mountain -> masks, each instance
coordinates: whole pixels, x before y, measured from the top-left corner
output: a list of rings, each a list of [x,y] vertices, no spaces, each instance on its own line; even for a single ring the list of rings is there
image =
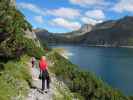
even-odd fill
[[[116,20],[111,20],[100,23],[95,25],[95,26],[87,24],[83,25],[80,29],[72,32],[59,34],[51,33],[46,30],[40,30],[36,32],[37,36],[42,40],[44,40],[48,42],[49,43],[71,43],[76,44],[93,45],[99,45],[114,46],[128,46],[133,45],[133,16],[126,16],[126,17]]]
[[[93,28],[93,30],[104,29],[106,29],[111,27],[117,22],[113,20],[108,20],[110,21],[106,21],[102,23],[96,24]]]
[[[81,41],[84,34],[86,34],[86,32],[88,32],[92,30],[93,28],[93,26],[88,24],[85,24],[81,29],[67,33],[52,33],[45,29],[34,29],[34,31],[36,34],[39,39],[40,37],[40,40],[45,41],[49,43],[73,43],[76,44],[81,42],[79,41]]]
[[[133,27],[132,29],[133,25],[133,17],[129,16],[127,16],[123,18],[115,21],[109,21],[98,24],[94,27],[92,31],[88,32],[84,35],[84,37],[81,42],[84,44],[95,45],[101,45],[116,46],[122,46],[133,45]]]

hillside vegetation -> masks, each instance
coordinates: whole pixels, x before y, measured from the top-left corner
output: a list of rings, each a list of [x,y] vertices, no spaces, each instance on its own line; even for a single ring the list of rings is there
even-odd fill
[[[38,57],[39,56],[41,55],[37,53],[44,53],[43,50],[42,50],[35,44],[35,40],[29,39],[25,37],[25,31],[28,30],[32,30],[32,26],[27,22],[23,14],[13,6],[10,4],[10,0],[1,0],[0,3],[0,35],[0,58],[1,60],[5,59],[6,60],[10,59],[19,58],[22,54],[26,53],[31,56],[35,56],[35,53]]]
[[[18,61],[10,61],[7,63],[6,63],[3,65],[4,69],[2,70],[0,70],[0,100],[24,100],[25,95],[27,95],[29,87],[29,83],[31,82],[31,78],[28,67],[27,66],[27,61],[29,61],[29,57],[28,56],[24,56],[20,58],[22,59]]]
[[[26,35],[25,31],[27,30],[31,31],[32,30],[32,26],[27,21],[22,13],[18,10],[17,10],[15,6],[11,4],[10,0],[0,0],[0,100],[24,100],[24,96],[26,96],[28,91],[31,80],[31,78],[27,64],[31,56],[35,56],[37,58],[41,58],[39,57],[45,54],[45,53],[42,47],[40,47],[36,44],[36,40],[27,38],[25,35]]]
[[[57,53],[55,52],[51,52],[48,56],[49,60],[52,62],[54,62],[54,66],[56,67],[51,67],[50,71],[51,70],[54,74],[55,73],[58,78],[59,79],[65,82],[73,93],[77,93],[82,96],[83,96],[85,100],[133,100],[128,97],[124,96],[120,91],[112,88],[104,82],[99,78],[98,78],[93,74],[89,72],[83,71],[69,61],[62,57]]]

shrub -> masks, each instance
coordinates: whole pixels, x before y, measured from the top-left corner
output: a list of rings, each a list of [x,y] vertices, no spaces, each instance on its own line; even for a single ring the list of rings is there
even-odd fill
[[[34,40],[28,39],[25,38],[24,42],[25,40],[24,45],[24,46],[26,50],[26,52],[29,56],[33,56],[37,58],[38,60],[41,56],[45,55],[45,50],[44,52],[43,48],[39,47],[36,45]]]

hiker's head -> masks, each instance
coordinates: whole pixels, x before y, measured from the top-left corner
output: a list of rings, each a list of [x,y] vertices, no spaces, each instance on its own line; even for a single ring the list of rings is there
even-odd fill
[[[44,56],[41,57],[42,60],[46,60],[46,57]]]

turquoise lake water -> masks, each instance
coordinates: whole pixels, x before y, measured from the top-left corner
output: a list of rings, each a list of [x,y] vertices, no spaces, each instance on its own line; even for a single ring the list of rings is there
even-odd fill
[[[70,61],[75,64],[80,66],[83,70],[87,70],[92,72],[96,74],[97,76],[102,78],[103,80],[114,88],[116,88],[122,91],[124,94],[129,95],[133,95],[133,49],[129,48],[113,48],[95,47],[86,47],[82,46],[64,45],[60,45],[56,46],[51,46],[53,47],[57,47],[66,48],[64,49],[68,50],[69,54],[68,53]]]

